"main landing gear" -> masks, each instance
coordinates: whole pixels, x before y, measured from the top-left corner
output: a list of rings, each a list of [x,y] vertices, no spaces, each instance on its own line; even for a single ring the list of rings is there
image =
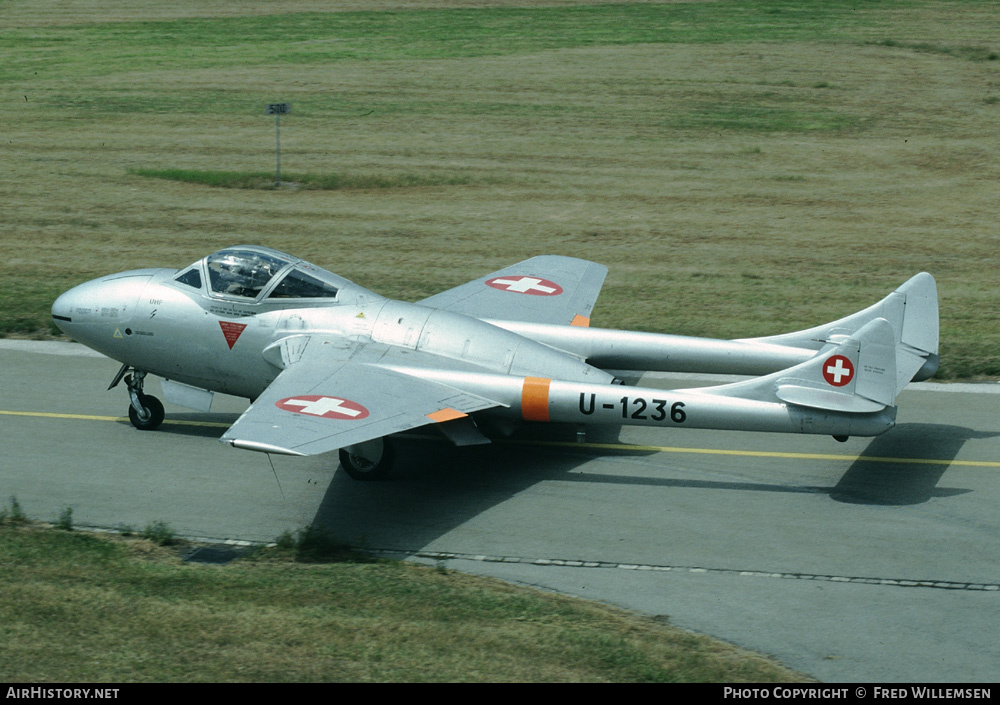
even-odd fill
[[[128,389],[130,400],[128,415],[133,426],[140,430],[154,430],[164,421],[164,408],[162,404],[156,397],[144,394],[143,389],[144,379],[147,373],[133,368],[133,374],[126,375],[129,369],[129,364],[124,364],[109,387],[109,390],[115,387],[124,379]]]
[[[378,438],[373,440],[341,449],[339,453],[341,464],[346,473],[355,480],[368,481],[382,480],[387,477],[395,461],[395,450],[389,438]]]

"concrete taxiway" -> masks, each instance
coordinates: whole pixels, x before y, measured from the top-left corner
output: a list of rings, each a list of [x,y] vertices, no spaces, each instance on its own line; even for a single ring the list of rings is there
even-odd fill
[[[883,437],[837,443],[833,438],[683,430],[627,429],[576,443],[573,430],[552,428],[517,442],[459,450],[435,441],[410,440],[393,481],[359,484],[337,469],[336,455],[308,458],[272,457],[229,448],[216,440],[247,402],[218,397],[210,415],[167,406],[167,421],[158,432],[137,432],[126,420],[127,396],[122,388],[105,391],[119,364],[72,344],[0,341],[0,505],[15,495],[29,517],[52,521],[68,506],[79,526],[139,528],[161,519],[182,535],[217,540],[272,541],[283,532],[317,524],[359,547],[605,602],[669,619],[671,623],[774,656],[791,667],[826,681],[994,681],[1000,673],[1000,428],[1000,385],[913,385],[900,396],[898,426]],[[697,386],[698,381],[664,376],[649,381],[666,387]]]

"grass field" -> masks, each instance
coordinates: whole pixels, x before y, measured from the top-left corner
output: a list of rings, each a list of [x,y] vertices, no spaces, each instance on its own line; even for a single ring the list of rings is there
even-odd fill
[[[943,378],[1000,376],[1000,317],[996,277],[1000,117],[1000,10],[995,3],[911,1],[584,3],[472,2],[154,2],[122,4],[87,0],[50,4],[2,0],[1,99],[0,332],[7,335],[49,335],[48,308],[58,292],[97,275],[139,266],[182,266],[217,248],[246,241],[296,253],[389,296],[413,300],[540,252],[583,256],[612,268],[593,325],[725,337],[771,334],[823,322],[870,304],[919,270],[935,274],[941,291]],[[263,106],[278,101],[293,104],[282,124],[282,170],[290,188],[273,189],[274,125]]]
[[[805,678],[757,655],[644,618],[602,606],[433,568],[313,551],[305,561],[301,548],[262,550],[225,566],[182,563],[176,551],[136,538],[126,540],[22,525],[9,516],[0,526],[0,670],[7,683],[262,682],[568,682],[791,682]]]

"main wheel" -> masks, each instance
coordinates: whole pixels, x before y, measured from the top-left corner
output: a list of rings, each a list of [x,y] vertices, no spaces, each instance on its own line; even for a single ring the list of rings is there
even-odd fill
[[[134,407],[130,403],[128,412],[130,421],[134,427],[140,430],[154,430],[163,422],[165,414],[163,405],[156,397],[140,394],[139,397],[141,404],[148,413],[148,417],[144,420],[140,418]]]
[[[384,438],[374,440],[344,448],[339,451],[341,464],[347,474],[355,480],[366,481],[384,480],[389,474],[395,459],[395,451],[389,440]]]

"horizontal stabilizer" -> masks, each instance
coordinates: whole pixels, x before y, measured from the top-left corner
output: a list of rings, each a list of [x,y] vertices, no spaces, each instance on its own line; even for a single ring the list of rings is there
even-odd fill
[[[779,384],[776,391],[776,396],[782,401],[800,406],[853,413],[871,413],[879,411],[885,408],[886,404],[881,404],[857,395],[851,395],[807,384],[797,379],[797,383]]]
[[[896,396],[895,337],[891,324],[882,317],[868,323],[842,343],[802,364],[764,377],[732,384],[696,390],[703,393],[766,402],[779,401],[800,406],[847,413],[873,413],[894,405]]]

